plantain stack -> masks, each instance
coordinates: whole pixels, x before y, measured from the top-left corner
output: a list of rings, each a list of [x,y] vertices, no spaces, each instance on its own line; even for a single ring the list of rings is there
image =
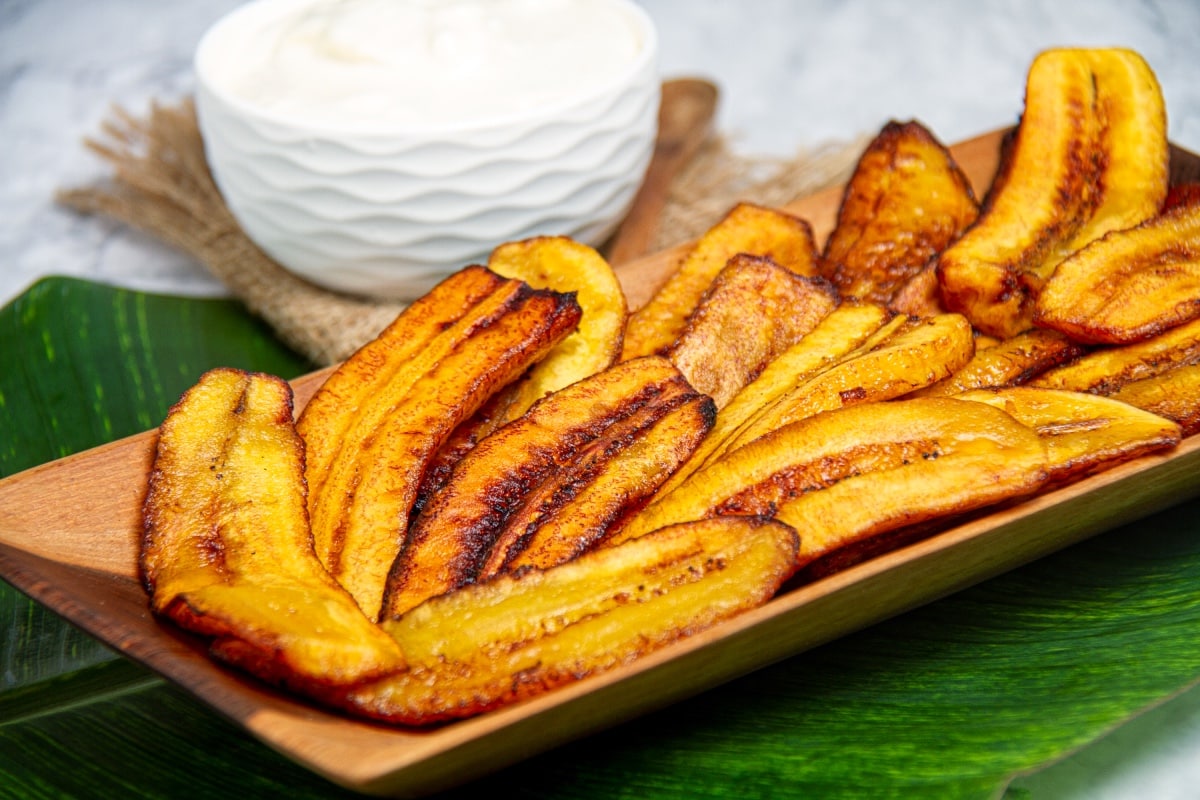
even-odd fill
[[[1137,53],[1121,49],[1055,49],[1038,54],[1027,77],[1024,111],[1009,150],[976,223],[939,256],[936,268],[946,308],[965,314],[979,331],[1002,339],[1032,328],[1035,304],[1042,289],[1058,265],[1073,252],[1111,231],[1135,226],[1157,213],[1167,191],[1169,159],[1165,112],[1160,88],[1151,69]]]
[[[816,580],[1001,506],[1015,504],[1129,460],[1170,450],[1200,426],[1200,193],[1168,188],[1164,110],[1157,83],[1144,60],[1126,49],[1058,49],[1039,54],[1028,74],[1024,111],[981,206],[949,152],[919,122],[889,123],[867,148],[844,192],[834,230],[820,251],[807,221],[781,211],[741,202],[683,253],[676,270],[643,307],[630,311],[618,278],[597,251],[562,236],[542,236],[499,245],[487,262],[452,274],[327,377],[295,422],[289,385],[276,378],[221,368],[208,373],[172,408],[160,430],[145,506],[139,561],[152,612],[208,639],[212,656],[331,707],[391,724],[428,725],[483,713],[613,669],[767,602],[787,585]]]

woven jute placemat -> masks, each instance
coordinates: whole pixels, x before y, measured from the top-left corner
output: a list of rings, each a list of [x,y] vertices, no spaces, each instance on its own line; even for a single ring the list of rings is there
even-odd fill
[[[96,135],[83,144],[112,166],[111,179],[92,185],[61,190],[56,201],[79,212],[101,214],[140,230],[196,258],[255,314],[264,319],[284,342],[320,366],[341,361],[380,332],[405,306],[399,302],[340,294],[312,284],[288,272],[256,246],[241,229],[224,202],[209,170],[191,99],[173,105],[153,104],[144,117],[116,107]],[[672,184],[652,251],[697,238],[740,200],[775,207],[849,178],[866,140],[824,146],[786,158],[756,158],[735,154],[724,137],[713,134]]]

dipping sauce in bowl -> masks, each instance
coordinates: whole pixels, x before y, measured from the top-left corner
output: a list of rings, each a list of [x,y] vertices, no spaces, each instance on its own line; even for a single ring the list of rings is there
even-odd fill
[[[629,0],[255,0],[220,20],[203,38],[196,54],[198,116],[214,178],[246,234],[285,267],[321,285],[350,292],[412,299],[452,270],[483,259],[499,243],[541,234],[565,235],[597,245],[616,227],[643,176],[653,147],[659,96],[656,32],[644,12]]]
[[[626,7],[598,0],[323,0],[291,7],[277,15],[263,13],[243,24],[232,38],[242,40],[243,56],[213,66],[212,78],[236,96],[264,112],[307,125],[370,131],[451,127],[495,123],[534,110],[550,108],[601,91],[630,68],[644,46],[642,31]]]

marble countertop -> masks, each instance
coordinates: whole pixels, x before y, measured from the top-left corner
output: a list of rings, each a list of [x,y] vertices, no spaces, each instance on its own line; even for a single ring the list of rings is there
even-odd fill
[[[700,75],[716,81],[723,91],[717,126],[739,152],[780,156],[874,132],[890,119],[919,119],[946,143],[1014,123],[1022,108],[1024,77],[1036,51],[1058,45],[1123,45],[1142,52],[1156,72],[1166,97],[1171,140],[1200,153],[1200,65],[1194,55],[1200,28],[1200,4],[1190,0],[1164,2],[999,0],[904,2],[897,0],[642,0],[659,27],[663,76]],[[105,166],[81,146],[82,137],[94,135],[114,104],[141,114],[152,100],[173,102],[192,91],[191,54],[202,32],[238,0],[104,0],[0,0],[0,303],[7,302],[44,274],[72,275],[146,290],[205,295],[222,294],[222,287],[195,262],[143,236],[102,219],[77,216],[53,204],[56,189],[89,183],[105,176]],[[1053,796],[1194,798],[1200,786],[1200,705],[1193,691],[1158,714],[1179,733],[1153,752],[1126,753],[1120,741],[1082,753],[1073,787]]]

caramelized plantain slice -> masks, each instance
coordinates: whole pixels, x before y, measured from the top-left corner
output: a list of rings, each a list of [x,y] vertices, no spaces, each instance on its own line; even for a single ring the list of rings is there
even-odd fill
[[[468,586],[426,602],[397,619],[387,619],[381,624],[407,655],[412,669],[349,689],[345,703],[366,717],[419,726],[479,714],[616,667],[766,603],[794,571],[797,536],[791,528],[768,520],[747,517],[694,522],[657,531],[622,546],[597,550],[549,570],[530,569]]]
[[[842,296],[858,298],[885,306],[931,259],[959,237],[976,218],[979,208],[969,181],[945,147],[920,122],[888,122],[863,153],[844,192],[835,226],[824,247],[822,273],[833,282]]]
[[[310,472],[313,491],[308,501],[317,555],[332,575],[349,590],[369,617],[377,619],[389,567],[399,551],[420,483],[430,461],[454,428],[476,411],[489,397],[521,375],[573,329],[581,315],[572,294],[532,289],[521,281],[507,280],[414,354],[403,348],[364,351],[364,358],[395,359],[406,353],[405,361],[391,367],[392,377],[365,396],[351,383],[354,368],[342,365],[348,376],[335,382],[342,395],[352,394],[356,401],[337,406],[322,404],[324,415],[303,414],[302,436],[329,425],[342,432],[340,448],[324,475]]]
[[[650,407],[665,413],[674,397],[697,395],[669,360],[656,356],[625,361],[541,399],[527,413],[482,440],[458,463],[447,482],[414,518],[388,576],[384,615],[396,616],[429,598],[473,580],[508,519],[532,491],[557,472],[569,468],[585,448],[612,427]]]
[[[732,257],[740,253],[766,257],[799,275],[816,276],[818,255],[810,226],[806,221],[781,211],[747,203],[739,203],[690,248],[676,270],[643,307],[630,314],[621,359],[660,353],[674,342],[682,331],[689,316],[720,271]]]
[[[1200,319],[1167,330],[1163,333],[1138,343],[1096,349],[1070,362],[1047,371],[1029,382],[1030,386],[1065,389],[1104,395],[1110,395],[1126,384],[1160,375],[1178,367],[1200,363]]]
[[[1173,421],[1117,400],[1085,393],[1019,386],[971,391],[956,395],[960,399],[986,403],[1001,409],[1036,431],[1046,444],[1049,485],[1062,485],[1143,455],[1172,447],[1181,440],[1181,429]]]
[[[296,423],[306,447],[306,474],[310,495],[320,494],[333,464],[363,413],[368,413],[373,399],[405,372],[405,366],[424,348],[486,297],[498,291],[506,281],[483,267],[471,266],[453,273],[408,307],[383,331],[333,371],[307,404]]]
[[[1138,54],[1121,48],[1064,48],[1044,51],[1034,61],[1027,76],[1025,106],[1009,156],[974,226],[938,257],[937,269],[946,308],[964,313],[979,330],[1003,339],[1031,328],[1035,299],[1059,263],[1071,253],[1108,232],[1136,225],[1157,213],[1167,191],[1169,154],[1162,93],[1151,69]]]
[[[676,470],[658,490],[658,494],[667,493],[698,468],[722,454],[729,438],[757,412],[776,401],[797,385],[862,345],[891,319],[896,325],[902,322],[877,305],[846,302],[834,309],[808,334],[769,363],[760,375],[741,390],[723,407],[718,410],[713,428],[686,462]]]
[[[770,361],[813,329],[838,303],[837,292],[824,280],[798,275],[765,257],[738,254],[729,260],[689,318],[680,337],[664,352],[695,388],[712,397],[718,408],[722,407],[746,384],[758,376]]]
[[[1151,377],[1127,383],[1112,393],[1110,397],[1172,420],[1180,424],[1183,436],[1190,436],[1200,432],[1200,364],[1192,364],[1175,368]]]
[[[892,324],[901,323],[894,334],[877,343],[869,339],[866,344],[799,384],[749,418],[720,446],[723,452],[731,452],[776,429],[819,412],[857,404],[897,398],[946,378],[965,365],[974,354],[974,341],[969,323],[959,314],[945,314],[919,320],[896,318]]]
[[[521,280],[536,288],[573,293],[581,308],[582,315],[577,329],[567,336],[518,380],[498,392],[470,418],[459,425],[439,450],[426,471],[415,505],[420,508],[447,478],[455,463],[484,436],[527,411],[537,399],[606,368],[615,362],[620,355],[628,313],[624,291],[610,265],[595,249],[564,236],[541,236],[498,245],[489,256],[488,269],[504,277]]]
[[[570,560],[593,546],[646,503],[664,480],[690,455],[712,426],[715,410],[711,398],[681,387],[681,391],[669,392],[627,419],[617,422],[594,441],[587,444],[570,464],[563,465],[530,493],[506,521],[479,572],[479,579],[529,566],[545,569]]]
[[[174,406],[161,426],[144,509],[145,526],[138,559],[153,611],[184,628],[213,639],[213,654],[262,678],[317,697],[327,697],[337,686],[376,677],[405,667],[400,648],[362,613],[351,596],[326,573],[313,551],[306,511],[303,445],[292,424],[292,397],[289,385],[276,377],[218,368],[205,374]]]
[[[1124,344],[1143,340],[1200,316],[1200,205],[1186,205],[1149,220],[1135,227],[1111,232],[1068,257],[1057,268],[1036,301],[1034,324],[1061,332],[1083,343]]]
[[[616,275],[606,260],[593,248],[563,236],[541,236],[500,245],[489,255],[488,268],[505,277],[519,279],[536,288],[573,293],[582,310],[582,316],[577,329],[556,346],[531,370],[529,379],[519,384],[520,399],[513,404],[509,419],[519,416],[541,397],[611,366],[620,356],[628,314],[625,294]]]
[[[976,389],[1020,385],[1047,370],[1075,359],[1085,352],[1086,348],[1056,331],[1032,329],[1008,339],[983,347],[977,345],[975,354],[967,364],[947,378],[913,393],[913,396],[949,396]]]
[[[697,471],[673,491],[650,504],[611,539],[617,543],[677,521],[727,515],[768,515],[787,523],[801,533],[798,567],[864,546],[867,541],[898,530],[909,529],[1035,491],[1045,480],[1046,449],[1034,431],[1000,409],[951,398],[923,398],[852,406],[816,415],[779,429]]]

